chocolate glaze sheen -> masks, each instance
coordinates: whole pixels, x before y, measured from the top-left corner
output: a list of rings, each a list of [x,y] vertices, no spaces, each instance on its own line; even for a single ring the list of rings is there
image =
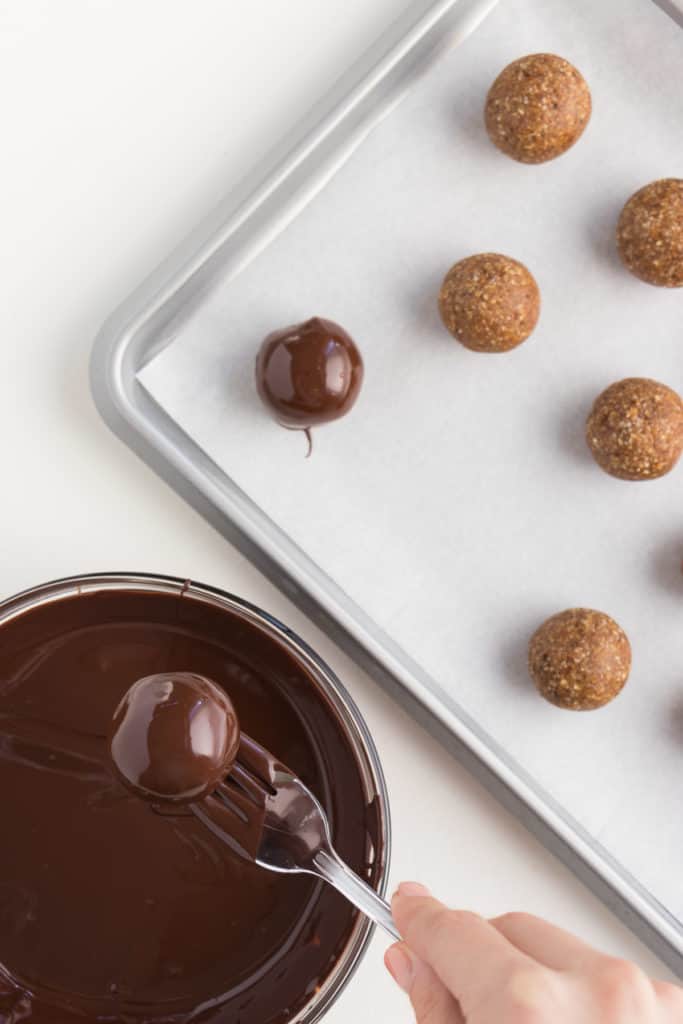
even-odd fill
[[[342,327],[330,320],[316,317],[303,323],[270,333],[263,342],[256,361],[256,382],[260,397],[280,424],[291,429],[307,429],[339,418],[350,410],[358,397],[363,377],[363,362],[359,351],[351,337]]]
[[[110,745],[112,761],[121,781],[142,799],[172,803],[185,803],[201,799],[216,788],[229,772],[234,762],[240,742],[240,731],[233,705],[226,693],[210,680],[189,671],[152,674],[137,681],[125,694],[114,715]]]
[[[335,967],[353,931],[358,914],[335,891],[310,877],[272,874],[232,851],[183,805],[159,808],[135,795],[119,780],[108,751],[112,716],[135,681],[162,673],[194,673],[215,681],[231,698],[242,728],[290,766],[318,796],[330,817],[335,845],[350,866],[373,882],[381,866],[368,867],[377,828],[376,808],[366,805],[359,768],[332,705],[315,680],[283,646],[238,615],[191,597],[159,593],[101,590],[44,603],[5,620],[0,629],[0,1023],[87,1024],[106,1021],[138,1024],[284,1024],[302,1009]],[[219,759],[232,745],[220,739],[209,759]]]

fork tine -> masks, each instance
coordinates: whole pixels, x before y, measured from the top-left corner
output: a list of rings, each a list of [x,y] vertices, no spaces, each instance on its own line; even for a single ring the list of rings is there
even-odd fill
[[[277,774],[281,772],[292,774],[289,769],[276,760],[271,753],[250,737],[242,732],[238,753],[237,764],[248,770],[250,774],[260,781],[271,792],[275,791],[275,783]]]
[[[248,823],[250,816],[256,808],[254,802],[242,791],[231,785],[229,780],[220,784],[211,796],[215,799],[220,800],[226,808],[234,814],[244,824]]]
[[[190,805],[192,813],[218,837],[225,842],[238,854],[251,860],[255,860],[262,839],[265,816],[265,798],[262,790],[258,790],[261,799],[256,801],[237,787],[227,782],[223,782],[210,794],[199,801]]]
[[[245,821],[221,800],[211,795],[198,802],[190,805],[191,810],[203,825],[238,855],[251,861],[255,860],[260,840],[261,831],[260,827],[253,828],[253,822]]]
[[[268,786],[241,764],[238,760],[233,766],[228,777],[222,785],[228,786],[232,783],[231,789],[239,789],[256,803],[260,805],[264,802],[267,796],[272,794],[272,787]]]

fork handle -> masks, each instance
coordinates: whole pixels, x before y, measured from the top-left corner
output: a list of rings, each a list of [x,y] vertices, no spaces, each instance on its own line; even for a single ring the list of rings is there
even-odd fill
[[[393,920],[390,907],[370,886],[351,870],[331,847],[323,847],[315,855],[312,862],[316,873],[343,895],[366,916],[379,925],[395,939],[400,941],[401,937]]]

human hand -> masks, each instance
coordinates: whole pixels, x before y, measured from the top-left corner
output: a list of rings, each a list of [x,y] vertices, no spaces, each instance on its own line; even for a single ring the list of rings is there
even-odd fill
[[[615,1024],[683,1024],[683,989],[664,982],[652,981],[634,964],[601,954],[567,932],[531,915],[512,913],[488,921],[472,913],[447,909],[417,883],[402,883],[391,903],[395,921],[405,940],[389,948],[384,963],[400,987],[409,994],[418,1024]]]

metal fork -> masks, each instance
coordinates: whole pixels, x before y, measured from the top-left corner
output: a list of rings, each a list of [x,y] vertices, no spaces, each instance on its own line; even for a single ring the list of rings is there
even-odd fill
[[[328,819],[318,800],[294,773],[253,740],[243,734],[236,763],[228,776],[211,795],[189,807],[200,821],[234,850],[268,870],[281,873],[305,873],[321,878],[330,884],[371,920],[382,927],[395,939],[400,939],[389,905],[339,857],[332,845]]]

